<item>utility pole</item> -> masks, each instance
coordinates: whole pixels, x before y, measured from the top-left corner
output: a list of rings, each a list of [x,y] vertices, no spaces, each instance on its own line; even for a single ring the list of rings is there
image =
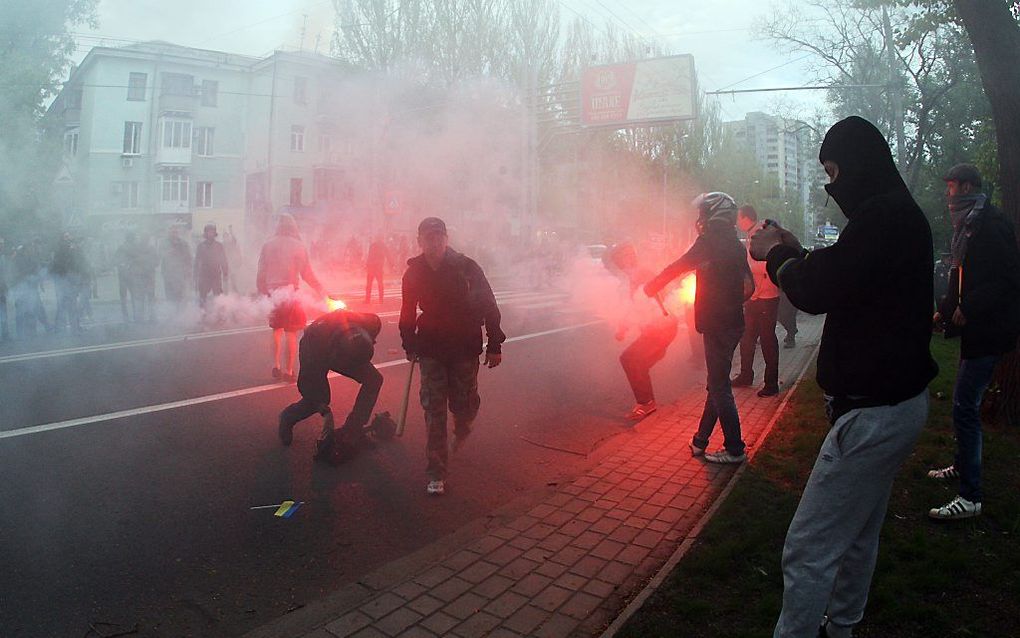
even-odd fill
[[[887,5],[882,7],[884,33],[888,72],[888,88],[890,95],[891,123],[893,127],[896,139],[896,154],[897,164],[902,172],[905,153],[905,139],[902,94],[894,69],[896,61],[895,54],[895,44]]]

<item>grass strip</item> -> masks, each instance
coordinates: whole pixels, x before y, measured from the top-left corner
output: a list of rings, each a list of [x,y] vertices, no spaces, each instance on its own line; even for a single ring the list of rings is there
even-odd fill
[[[897,477],[881,539],[880,554],[864,619],[855,634],[860,638],[903,638],[921,636],[1020,636],[1020,436],[1020,430],[1002,425],[985,425],[983,462],[984,512],[979,518],[948,523],[929,521],[927,510],[949,501],[956,493],[956,482],[940,483],[927,478],[927,470],[951,464],[954,452],[951,400],[959,353],[958,342],[934,338],[932,349],[941,371],[930,387],[932,398],[928,424],[916,448]],[[785,534],[827,428],[821,392],[814,380],[805,379],[753,462],[680,565],[621,630],[619,637],[770,637],[780,609],[783,586],[780,561]]]

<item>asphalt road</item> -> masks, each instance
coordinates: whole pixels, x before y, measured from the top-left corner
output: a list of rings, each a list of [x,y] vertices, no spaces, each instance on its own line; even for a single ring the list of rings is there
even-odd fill
[[[334,468],[311,461],[320,421],[316,416],[297,426],[292,447],[281,447],[275,431],[278,411],[297,398],[296,389],[269,379],[268,330],[258,327],[230,327],[184,336],[164,328],[159,335],[93,330],[85,338],[0,353],[0,503],[0,635],[12,638],[86,636],[91,623],[106,634],[138,626],[138,636],[237,636],[409,554],[500,508],[575,477],[593,462],[587,454],[627,431],[622,415],[632,403],[610,328],[573,308],[563,294],[498,289],[508,342],[502,367],[480,371],[481,412],[473,436],[452,461],[447,494],[440,499],[425,496],[424,423],[414,396],[405,437],[376,445],[348,464]],[[408,369],[398,350],[395,298],[372,308],[383,315],[384,328],[375,353],[386,380],[376,410],[398,412]],[[687,342],[682,334],[654,375],[660,402],[669,402],[697,373],[689,368]],[[333,379],[334,410],[342,415],[357,390],[353,381]],[[274,517],[272,509],[250,509],[287,499],[305,502],[290,520]]]

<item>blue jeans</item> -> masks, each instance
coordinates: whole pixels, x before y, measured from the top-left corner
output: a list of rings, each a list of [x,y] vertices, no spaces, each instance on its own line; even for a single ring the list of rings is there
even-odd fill
[[[745,331],[741,327],[710,332],[703,335],[707,376],[707,396],[698,431],[693,438],[694,445],[700,448],[706,448],[717,421],[721,424],[724,435],[724,447],[730,454],[739,455],[744,453],[745,445],[742,439],[739,417],[731,389],[730,376],[733,354]]]
[[[957,443],[957,452],[954,465],[960,475],[960,486],[959,495],[972,502],[982,501],[981,484],[982,435],[980,417],[980,406],[984,392],[989,384],[999,356],[993,355],[984,357],[960,360],[953,399],[953,420]]]

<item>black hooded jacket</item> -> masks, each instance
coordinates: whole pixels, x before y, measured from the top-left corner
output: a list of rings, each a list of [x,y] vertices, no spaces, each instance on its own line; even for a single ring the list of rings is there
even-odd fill
[[[951,270],[948,290],[940,309],[947,337],[961,334],[961,356],[965,359],[1004,354],[1016,348],[1020,324],[1020,256],[1012,223],[994,206],[986,203],[969,238],[962,266],[963,280],[961,284],[958,267]],[[951,324],[951,318],[958,305],[967,321],[961,330]]]
[[[486,352],[501,355],[501,344],[507,339],[500,326],[501,317],[493,292],[480,266],[473,260],[460,253],[448,248],[438,269],[433,269],[422,255],[411,258],[402,280],[402,300],[399,327],[403,348],[406,353],[447,361],[476,357],[482,353],[482,326],[484,325],[487,337]]]
[[[644,287],[647,294],[654,295],[671,281],[686,272],[696,269],[697,281],[695,296],[695,328],[701,334],[730,329],[742,329],[744,325],[743,303],[753,291],[753,279],[747,262],[746,251],[737,236],[733,223],[726,219],[711,219],[706,223],[704,231],[686,253],[667,267]]]
[[[796,307],[813,314],[827,313],[818,357],[817,380],[825,392],[833,397],[859,399],[871,405],[894,404],[918,395],[937,374],[938,368],[930,354],[933,277],[932,233],[924,214],[913,199],[895,167],[887,141],[873,125],[859,117],[850,117],[835,124],[826,135],[818,159],[834,161],[840,167],[836,181],[825,187],[849,220],[835,245],[807,252],[784,245],[774,246],[766,258],[769,275]]]

